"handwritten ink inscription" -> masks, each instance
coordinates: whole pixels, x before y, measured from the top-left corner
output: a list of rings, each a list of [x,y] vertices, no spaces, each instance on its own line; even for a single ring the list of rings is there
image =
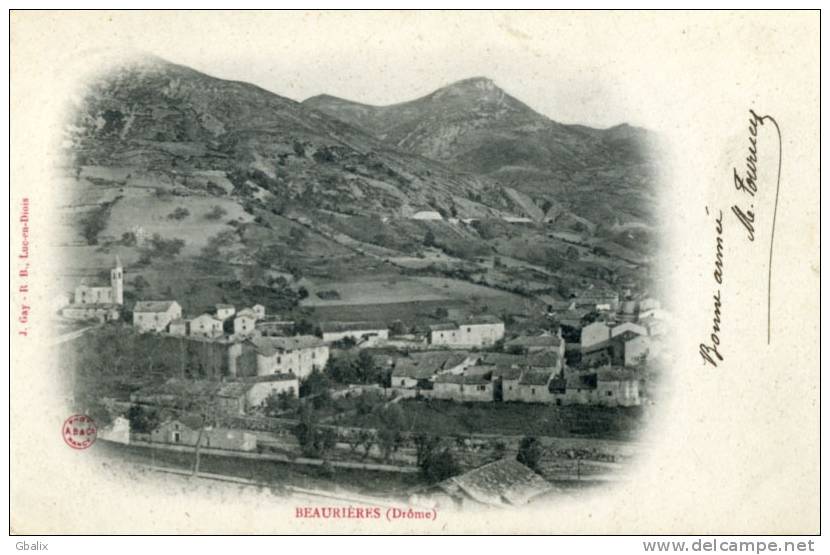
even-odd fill
[[[756,204],[760,191],[761,176],[759,170],[759,161],[761,129],[769,122],[776,133],[778,158],[775,194],[771,220],[768,265],[767,300],[767,343],[771,343],[771,316],[773,251],[781,172],[782,146],[780,127],[775,119],[769,115],[760,116],[750,108],[747,154],[740,173],[737,168],[733,168],[732,182],[740,198],[729,209],[745,235],[748,242],[755,243],[758,222],[758,211]],[[723,303],[722,287],[724,286],[724,230],[723,211],[718,209],[715,221],[715,253],[713,277],[716,286],[713,293],[712,323],[708,339],[699,344],[698,349],[703,363],[715,367],[724,360],[724,350],[721,341],[721,330]],[[705,214],[710,214],[708,205]]]

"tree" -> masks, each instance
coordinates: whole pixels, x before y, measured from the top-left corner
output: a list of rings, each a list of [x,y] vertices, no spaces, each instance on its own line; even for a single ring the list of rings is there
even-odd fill
[[[331,385],[328,376],[315,368],[312,372],[300,385],[299,397],[304,397],[310,399],[314,407],[318,409],[327,405],[330,401],[330,389]]]
[[[211,220],[217,220],[221,218],[227,214],[227,210],[222,207],[218,205],[214,205],[210,211],[205,214],[205,218]]]
[[[137,235],[133,232],[123,232],[120,241],[122,246],[129,247],[135,246],[137,243]]]
[[[426,457],[421,467],[421,472],[425,479],[431,483],[440,482],[460,473],[461,470],[452,453],[449,448],[445,448],[440,451],[435,452]]]
[[[403,436],[402,431],[405,419],[403,411],[399,405],[393,404],[382,410],[380,414],[383,425],[378,432],[378,443],[383,455],[385,461],[388,461],[391,455],[399,449],[403,443]]]
[[[427,247],[433,247],[437,246],[436,243],[436,239],[434,234],[432,230],[428,229],[424,237],[423,241],[423,245]]]
[[[538,465],[542,455],[543,454],[541,445],[537,438],[530,436],[524,436],[520,442],[516,460],[536,472],[540,471]]]
[[[272,392],[263,400],[263,411],[266,416],[273,417],[277,416],[287,411],[295,410],[299,405],[299,401],[290,391],[282,391],[278,393]]]
[[[304,455],[317,458],[324,458],[326,454],[335,447],[337,438],[336,433],[333,429],[319,426],[315,413],[308,407],[304,407],[300,416],[300,422],[292,431],[297,438]]]
[[[150,433],[158,427],[160,420],[156,411],[151,411],[139,405],[132,405],[127,411],[126,416],[130,423],[130,429],[135,432],[140,433]]]
[[[389,330],[390,335],[405,335],[408,331],[405,325],[399,319],[390,325]]]
[[[190,213],[188,209],[183,207],[177,207],[173,212],[168,215],[168,219],[171,219],[179,221],[184,219],[188,217]]]

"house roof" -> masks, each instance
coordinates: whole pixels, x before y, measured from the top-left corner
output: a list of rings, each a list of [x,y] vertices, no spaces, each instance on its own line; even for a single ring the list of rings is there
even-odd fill
[[[493,365],[510,367],[513,366],[521,366],[526,364],[528,358],[524,355],[517,355],[505,353],[483,353],[480,358],[480,363],[486,365]]]
[[[233,309],[235,308],[234,305],[229,304],[225,304],[219,303],[221,304],[216,304],[215,307],[217,309]]]
[[[290,337],[273,337],[269,336],[263,337],[254,337],[249,340],[256,348],[258,352],[264,356],[272,356],[279,352],[285,352],[325,346],[322,340],[315,336],[301,335]]]
[[[492,315],[479,315],[475,316],[472,316],[462,323],[464,324],[473,325],[496,324],[503,324],[503,321],[497,317]]]
[[[134,307],[133,312],[149,313],[166,312],[172,307],[174,303],[177,304],[175,300],[164,300],[160,301],[137,301]]]
[[[522,368],[513,367],[505,366],[498,366],[493,369],[493,379],[500,378],[504,380],[518,380],[523,372]]]
[[[567,389],[591,389],[596,388],[596,378],[598,376],[594,373],[590,373],[570,372],[565,374],[566,385]]]
[[[526,504],[536,497],[554,490],[552,485],[527,467],[515,460],[507,458],[492,462],[460,475],[448,479],[435,486],[454,496],[460,493],[481,504],[495,506],[502,506],[506,505],[519,506]]]
[[[454,323],[448,322],[446,323],[442,323],[430,325],[429,328],[432,331],[443,331],[456,330],[459,326]]]
[[[523,373],[519,382],[520,385],[535,385],[542,386],[548,384],[554,375],[554,371],[527,370]]]
[[[191,322],[194,322],[198,320],[204,320],[208,319],[212,321],[219,322],[221,323],[222,321],[213,315],[209,313],[203,313],[198,316],[192,319]]]
[[[188,320],[180,318],[176,318],[170,322],[170,325],[183,325],[187,324]]]
[[[320,328],[324,333],[329,332],[360,331],[373,331],[386,330],[388,329],[385,324],[378,322],[347,322],[333,321],[320,324]]]
[[[557,347],[561,345],[562,340],[558,335],[548,334],[535,336],[519,336],[511,340],[506,343],[507,346],[534,347]]]
[[[422,379],[427,378],[441,371],[450,369],[460,365],[467,359],[469,353],[462,351],[429,351],[425,352],[412,353],[409,357],[402,357],[395,360],[392,375],[394,377],[410,377],[414,379]]]
[[[237,311],[236,312],[236,318],[246,316],[254,318],[257,316],[255,311],[251,308],[243,308]]]
[[[482,367],[471,367],[466,370],[464,374],[441,374],[436,377],[434,383],[448,383],[470,385],[483,385],[491,383],[490,379],[492,368]]]
[[[558,367],[560,363],[560,357],[558,352],[545,351],[547,352],[542,352],[531,354],[527,357],[527,365],[533,367]]]
[[[267,382],[295,381],[299,378],[293,373],[276,373],[261,376],[257,376],[238,378],[241,382],[249,384]]]

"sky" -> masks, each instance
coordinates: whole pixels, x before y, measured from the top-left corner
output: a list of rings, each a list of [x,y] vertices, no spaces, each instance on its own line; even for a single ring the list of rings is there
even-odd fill
[[[345,12],[331,13],[232,13],[212,12],[196,14],[163,12],[155,14],[151,22],[141,19],[143,14],[117,13],[102,21],[93,17],[89,22],[89,35],[107,38],[108,28],[119,29],[109,37],[114,46],[141,50],[221,78],[251,82],[277,94],[297,100],[324,93],[367,104],[384,105],[415,99],[453,82],[475,76],[489,77],[507,92],[553,120],[603,128],[621,123],[648,126],[648,111],[636,105],[633,83],[642,84],[642,76],[654,76],[648,54],[634,59],[620,56],[621,45],[635,39],[649,19],[641,17],[623,30],[610,15],[621,18],[622,14],[583,14],[522,12],[518,13],[364,13]],[[633,71],[637,80],[626,78]],[[107,49],[106,40],[99,45]]]

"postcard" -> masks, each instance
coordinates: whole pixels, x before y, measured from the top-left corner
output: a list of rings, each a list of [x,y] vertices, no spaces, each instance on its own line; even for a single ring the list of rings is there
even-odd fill
[[[548,12],[12,11],[10,20],[11,534],[816,534],[819,529],[819,12]]]

